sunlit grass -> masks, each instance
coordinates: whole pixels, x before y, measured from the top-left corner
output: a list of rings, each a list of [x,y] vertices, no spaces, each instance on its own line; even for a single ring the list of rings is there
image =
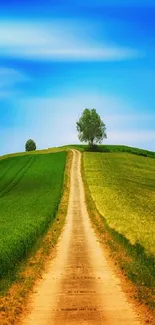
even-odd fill
[[[110,227],[126,237],[133,244],[138,243],[143,246],[147,254],[151,255],[155,255],[155,173],[155,163],[154,159],[142,157],[125,153],[84,153],[84,165],[87,181],[93,198],[99,211],[106,219]]]
[[[24,156],[31,155],[46,154],[57,152],[65,151],[63,147],[54,147],[52,148],[45,149],[39,150],[37,150],[29,152],[20,152],[8,154],[0,156],[0,160],[2,160],[13,157]]]

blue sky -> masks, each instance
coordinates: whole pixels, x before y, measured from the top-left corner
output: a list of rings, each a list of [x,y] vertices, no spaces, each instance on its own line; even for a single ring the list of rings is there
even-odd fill
[[[95,108],[104,120],[107,127],[108,138],[104,143],[123,144],[155,150],[155,13],[155,0],[130,0],[125,1],[117,0],[103,1],[99,0],[85,1],[74,1],[51,0],[24,1],[14,0],[1,0],[0,9],[0,146],[0,154],[19,151],[23,151],[26,140],[32,137],[36,142],[38,148],[46,148],[71,143],[78,143],[76,128],[76,121],[84,108]]]

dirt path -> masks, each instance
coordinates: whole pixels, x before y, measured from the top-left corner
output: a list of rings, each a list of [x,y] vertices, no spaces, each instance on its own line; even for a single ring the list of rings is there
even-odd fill
[[[45,274],[43,279],[37,287],[33,297],[32,306],[32,310],[22,325],[69,325],[74,324],[82,325],[86,324],[123,325],[137,325],[141,324],[121,289],[119,280],[110,268],[105,258],[101,247],[99,243],[89,220],[84,198],[84,192],[80,170],[81,156],[79,152],[74,151],[73,163],[71,173],[71,190],[66,224],[57,246],[56,258],[52,261],[47,274]]]

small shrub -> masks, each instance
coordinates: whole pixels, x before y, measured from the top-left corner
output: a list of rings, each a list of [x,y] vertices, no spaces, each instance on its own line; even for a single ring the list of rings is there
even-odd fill
[[[25,149],[27,151],[35,151],[36,149],[36,143],[31,139],[30,139],[26,142]]]

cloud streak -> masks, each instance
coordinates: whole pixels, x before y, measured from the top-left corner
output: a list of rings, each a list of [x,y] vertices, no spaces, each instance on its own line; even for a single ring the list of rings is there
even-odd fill
[[[65,22],[60,22],[46,23],[38,22],[34,23],[21,21],[21,22],[2,21],[0,24],[0,30],[4,31],[0,35],[0,55],[3,55],[7,57],[14,57],[35,60],[45,60],[68,61],[82,61],[119,61],[139,58],[145,54],[138,51],[138,50],[119,45],[112,45],[106,41],[105,43],[97,41],[92,37],[88,27],[82,32],[81,28],[78,27],[78,24],[73,24]]]

